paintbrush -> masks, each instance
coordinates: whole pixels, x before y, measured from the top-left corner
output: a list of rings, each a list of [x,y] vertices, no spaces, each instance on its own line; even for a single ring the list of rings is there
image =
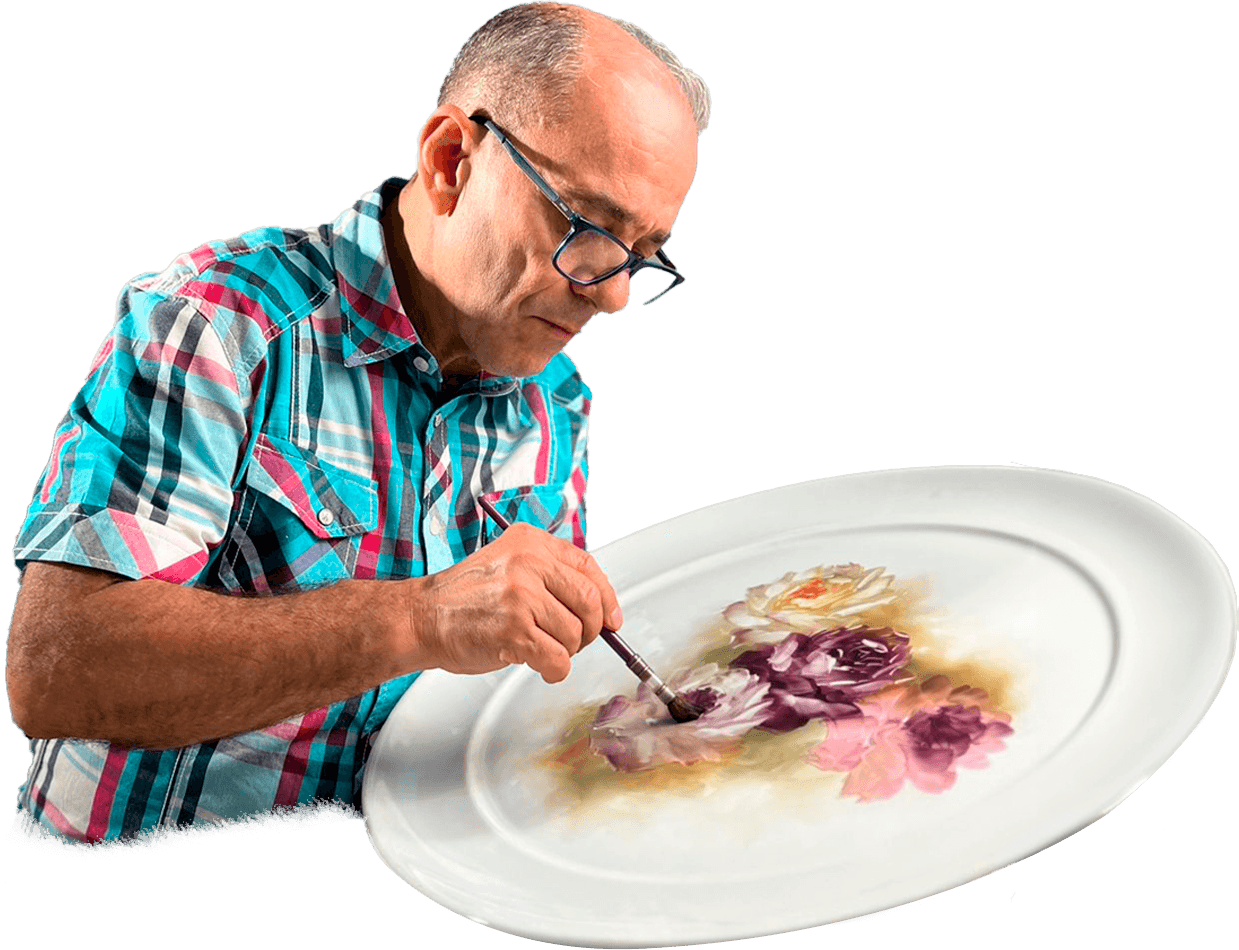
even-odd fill
[[[615,631],[603,626],[600,635],[641,681],[645,683],[666,706],[675,721],[682,723],[696,720],[703,713],[699,708],[673,691],[652,669]],[[501,529],[510,528],[510,523],[487,499],[479,497],[479,504]]]

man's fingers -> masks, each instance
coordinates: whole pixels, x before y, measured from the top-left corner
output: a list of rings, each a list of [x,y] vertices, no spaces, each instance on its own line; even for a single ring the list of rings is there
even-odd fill
[[[598,626],[601,622],[601,608],[597,593],[593,592],[593,603],[590,603],[590,587],[583,580],[575,583],[569,578],[559,577],[554,580],[548,579],[547,588],[552,596],[542,598],[533,607],[533,619],[539,630],[553,638],[565,648],[569,655],[574,655],[597,635]]]
[[[546,683],[556,683],[565,679],[571,671],[571,658],[567,650],[555,637],[543,630],[538,630],[522,642],[502,649],[499,655],[502,662],[526,665],[541,675]]]
[[[527,664],[551,684],[569,676],[572,656],[598,636],[603,622],[615,623],[618,605],[609,583],[591,557],[568,542],[527,524],[516,523],[490,544],[455,565],[421,580],[415,608],[410,606],[411,642],[415,640],[422,655],[420,669],[436,666],[458,673],[482,673],[513,664]]]
[[[561,558],[577,573],[584,576],[598,595],[601,612],[601,623],[615,630],[622,626],[623,618],[616,594],[605,574],[592,555],[561,539],[553,539],[561,542]],[[592,640],[597,634],[596,630],[589,637],[587,642]],[[572,604],[565,601],[571,609]]]

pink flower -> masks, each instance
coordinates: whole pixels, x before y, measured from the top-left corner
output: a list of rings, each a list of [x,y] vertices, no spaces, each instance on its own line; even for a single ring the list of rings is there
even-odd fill
[[[948,677],[936,676],[919,685],[900,685],[883,690],[858,704],[860,716],[828,723],[826,739],[808,754],[809,761],[823,770],[849,772],[842,792],[869,801],[890,798],[908,781],[927,792],[940,793],[955,784],[957,767],[983,768],[988,765],[988,755],[1006,748],[1003,739],[1013,733],[1009,715],[991,705],[986,691],[965,686],[951,688]]]
[[[910,677],[905,667],[909,654],[909,637],[888,628],[855,627],[848,630],[842,627],[813,634],[790,633],[779,645],[761,645],[732,660],[731,667],[747,670],[769,684],[772,702],[763,727],[772,731],[783,732],[798,728],[813,719],[835,720],[860,715],[859,699]]]
[[[589,731],[589,747],[607,759],[616,770],[627,772],[639,771],[674,762],[687,765],[699,761],[719,761],[739,748],[744,734],[761,724],[770,704],[767,684],[744,670],[721,668],[709,663],[668,680],[668,686],[705,711],[696,721],[676,723],[665,706],[644,683],[638,687],[636,701],[617,695],[600,708]]]

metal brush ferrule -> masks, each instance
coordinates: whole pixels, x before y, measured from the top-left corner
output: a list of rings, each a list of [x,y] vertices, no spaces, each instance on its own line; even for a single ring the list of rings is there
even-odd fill
[[[677,696],[639,655],[634,652],[616,632],[604,627],[601,632],[601,636],[624,661],[627,666],[648,686],[663,703],[668,704],[675,700]]]

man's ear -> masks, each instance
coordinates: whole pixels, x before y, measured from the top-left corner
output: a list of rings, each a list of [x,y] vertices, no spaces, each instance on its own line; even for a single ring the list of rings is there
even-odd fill
[[[434,112],[423,128],[419,144],[418,178],[425,190],[434,214],[452,214],[470,173],[473,156],[480,141],[481,127],[469,120],[462,110],[452,105],[444,105]]]

